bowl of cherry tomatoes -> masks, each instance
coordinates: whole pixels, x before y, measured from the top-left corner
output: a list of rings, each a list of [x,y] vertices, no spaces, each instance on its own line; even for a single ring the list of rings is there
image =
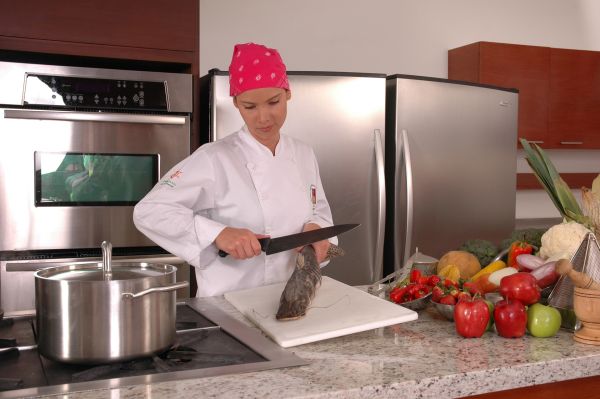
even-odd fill
[[[463,299],[471,298],[477,295],[482,296],[479,288],[474,283],[460,279],[456,282],[452,280],[445,279],[432,288],[432,295],[431,300],[435,309],[448,320],[453,321],[454,319],[454,307],[459,300]]]
[[[418,269],[413,269],[410,273],[409,277],[398,283],[389,291],[388,296],[389,300],[402,306],[416,311],[424,309],[430,301],[432,294],[432,288],[440,281],[440,277],[436,275],[425,275]]]

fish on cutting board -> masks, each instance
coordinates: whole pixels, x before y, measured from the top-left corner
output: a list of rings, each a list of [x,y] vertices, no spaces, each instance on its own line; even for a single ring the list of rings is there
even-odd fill
[[[321,283],[321,269],[316,257],[316,254],[312,246],[308,245],[301,250],[297,257],[294,271],[287,283],[281,295],[279,307],[276,315],[276,319],[281,321],[298,319],[304,316],[317,290]],[[329,248],[327,256],[330,259],[337,256],[342,256],[345,252],[339,247],[332,244]]]

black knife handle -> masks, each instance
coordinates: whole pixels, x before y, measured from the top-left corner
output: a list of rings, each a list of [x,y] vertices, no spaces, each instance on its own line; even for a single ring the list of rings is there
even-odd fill
[[[0,338],[0,348],[4,348],[15,347],[17,346],[17,340],[13,338]]]
[[[12,378],[0,378],[0,391],[8,390],[12,390],[25,387],[24,386],[24,382],[22,379]]]
[[[219,250],[218,253],[219,257],[224,257],[228,256],[228,253],[222,250]]]
[[[271,239],[270,237],[264,237],[266,238],[262,238],[258,239],[259,242],[261,246],[261,250],[265,253],[267,249]],[[220,250],[219,249],[218,254],[220,257],[224,257],[228,256],[228,253],[222,250]]]

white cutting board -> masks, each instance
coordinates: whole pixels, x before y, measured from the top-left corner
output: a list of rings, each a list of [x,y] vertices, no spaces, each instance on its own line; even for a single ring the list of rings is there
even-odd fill
[[[280,297],[286,283],[281,283],[226,293],[225,298],[245,316],[255,324],[277,343],[283,347],[289,347],[368,330],[418,319],[417,313],[396,304],[377,297],[328,277],[323,276],[321,285],[317,290],[316,294],[305,316],[297,320],[277,321],[275,315],[279,306]]]

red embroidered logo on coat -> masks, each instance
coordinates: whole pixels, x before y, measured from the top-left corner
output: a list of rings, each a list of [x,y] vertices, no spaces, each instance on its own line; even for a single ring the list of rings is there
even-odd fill
[[[171,175],[170,176],[171,179],[177,178],[181,176],[182,174],[183,173],[179,170],[176,171],[176,172]]]

